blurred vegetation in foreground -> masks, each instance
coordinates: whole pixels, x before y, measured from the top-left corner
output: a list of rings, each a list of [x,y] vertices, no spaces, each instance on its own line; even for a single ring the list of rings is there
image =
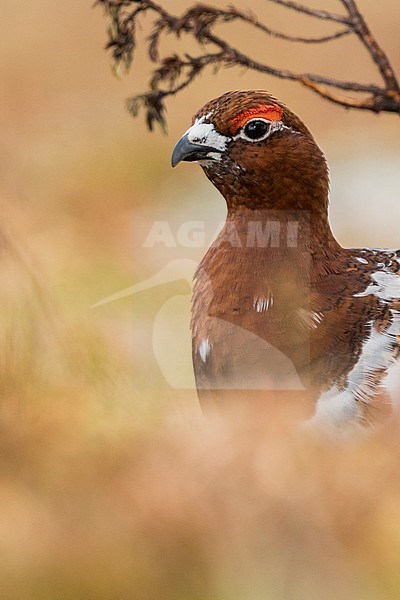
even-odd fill
[[[374,117],[334,108],[296,86],[230,70],[201,80],[169,106],[170,137],[150,136],[141,122],[132,120],[124,109],[124,99],[132,93],[132,79],[116,80],[110,76],[109,61],[102,49],[106,40],[103,15],[88,3],[35,0],[25,4],[4,2],[0,72],[0,282],[0,599],[4,600],[398,600],[400,593],[400,455],[398,426],[368,439],[328,445],[294,432],[268,418],[256,423],[235,417],[203,422],[193,393],[169,391],[150,355],[152,319],[172,291],[161,286],[152,294],[90,309],[99,300],[157,272],[168,258],[164,247],[148,251],[147,262],[137,259],[141,240],[135,239],[143,214],[150,221],[172,213],[190,221],[205,218],[217,206],[216,226],[224,210],[220,200],[193,165],[171,175],[168,162],[171,148],[199,106],[228,89],[268,87],[306,121],[327,153],[334,177],[332,212],[341,242],[350,246],[398,244],[398,221],[390,216],[398,208],[398,135],[392,116]],[[395,61],[400,37],[393,24],[400,9],[398,1],[384,0],[390,11],[372,0],[362,0],[366,15]],[[272,57],[278,65],[290,59],[320,71],[328,59],[323,52],[287,56],[279,46]],[[359,70],[362,58],[348,45],[333,57],[332,73]],[[141,60],[134,73],[136,89],[144,89],[149,64]],[[240,42],[256,55],[260,40],[249,35]],[[258,0],[252,8],[265,11],[268,3]],[[173,0],[175,12],[185,9],[185,2]],[[143,385],[134,380],[133,369],[141,372]],[[174,294],[186,293],[177,283]],[[183,258],[198,259],[185,251]],[[143,384],[155,381],[154,390]]]
[[[0,520],[1,597],[10,600],[112,600],[274,600],[347,599],[396,600],[400,586],[400,455],[398,426],[362,440],[329,443],[292,430],[269,415],[233,415],[204,421],[197,411],[182,411],[178,406],[160,407],[151,414],[140,414],[131,396],[131,409],[123,400],[129,388],[118,388],[106,344],[99,336],[76,325],[56,328],[33,281],[18,261],[12,272],[20,270],[2,313],[3,341],[18,318],[18,370],[12,354],[2,355],[8,360],[0,415],[1,443]],[[14,293],[24,287],[24,303]],[[11,252],[9,260],[20,261]]]
[[[175,402],[154,404],[151,411],[141,410],[122,359],[111,352],[108,339],[92,324],[86,325],[71,316],[67,305],[59,306],[48,291],[44,296],[39,275],[24,257],[14,232],[12,239],[4,232],[1,243],[1,276],[4,283],[0,338],[3,373],[0,418],[1,440],[0,465],[1,597],[10,600],[73,600],[93,598],[97,600],[309,600],[314,598],[380,600],[397,598],[400,587],[400,454],[398,425],[375,434],[371,438],[328,443],[288,427],[265,414],[250,419],[239,413],[205,421],[195,409],[189,410],[177,392]]]

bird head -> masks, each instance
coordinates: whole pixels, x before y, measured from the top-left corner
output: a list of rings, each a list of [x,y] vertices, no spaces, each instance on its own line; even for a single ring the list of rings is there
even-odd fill
[[[183,161],[199,163],[210,180],[224,196],[230,208],[243,205],[249,208],[304,209],[326,209],[329,183],[327,165],[323,154],[306,126],[294,113],[264,90],[228,92],[209,102],[195,114],[191,126],[176,144],[172,156],[172,167]]]

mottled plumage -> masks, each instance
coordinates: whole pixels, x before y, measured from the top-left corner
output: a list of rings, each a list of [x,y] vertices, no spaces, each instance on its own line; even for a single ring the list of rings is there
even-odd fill
[[[194,368],[200,399],[204,403],[229,398],[235,390],[241,390],[242,397],[256,389],[261,398],[279,397],[281,391],[312,404],[315,420],[322,426],[342,428],[382,421],[400,398],[399,340],[400,336],[400,253],[386,250],[344,249],[335,240],[328,221],[329,177],[325,157],[303,122],[281,103],[264,91],[228,92],[208,103],[196,114],[192,126],[174,148],[173,166],[182,160],[199,162],[206,175],[225,198],[228,212],[225,226],[202,260],[195,275],[192,327]]]

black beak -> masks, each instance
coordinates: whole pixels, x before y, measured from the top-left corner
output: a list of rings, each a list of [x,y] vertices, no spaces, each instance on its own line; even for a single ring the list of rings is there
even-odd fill
[[[211,152],[215,153],[221,151],[215,147],[195,144],[190,141],[186,133],[176,144],[173,150],[171,161],[172,167],[174,167],[182,161],[190,162],[199,160],[212,159],[212,157],[206,156]]]

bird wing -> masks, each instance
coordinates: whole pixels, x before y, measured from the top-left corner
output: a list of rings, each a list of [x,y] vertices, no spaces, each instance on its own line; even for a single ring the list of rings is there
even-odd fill
[[[397,406],[400,400],[400,295],[400,252],[368,249],[350,251],[354,256],[354,263],[347,268],[351,276],[349,280],[354,287],[352,294],[340,292],[338,294],[341,299],[337,308],[326,313],[326,320],[331,313],[331,348],[326,354],[328,368],[330,358],[332,364],[339,363],[341,358],[341,341],[348,340],[344,347],[351,350],[347,355],[348,370],[344,376],[339,370],[331,386],[320,395],[313,420],[320,426],[341,429],[345,426],[362,426],[379,421]],[[328,339],[325,323],[324,339]]]

